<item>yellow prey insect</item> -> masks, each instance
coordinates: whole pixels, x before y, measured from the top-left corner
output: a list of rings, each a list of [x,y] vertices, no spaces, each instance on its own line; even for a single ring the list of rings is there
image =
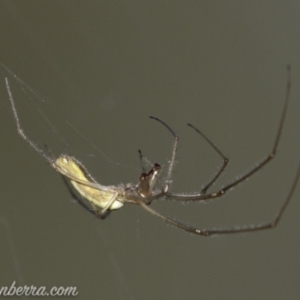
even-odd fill
[[[100,184],[91,176],[83,165],[74,157],[62,154],[56,159],[51,158],[46,154],[32,141],[27,137],[22,128],[9,84],[8,79],[5,78],[7,90],[18,132],[21,137],[37,152],[58,172],[68,179],[72,185],[80,195],[90,203],[94,213],[103,219],[109,212],[120,208],[125,204],[129,203],[138,205],[153,215],[163,220],[168,223],[186,231],[203,236],[208,236],[216,234],[226,234],[258,231],[276,227],[290,201],[298,183],[300,175],[300,163],[299,165],[291,187],[284,201],[275,217],[269,222],[257,225],[240,226],[231,228],[209,229],[202,229],[185,224],[163,215],[150,207],[153,200],[164,198],[185,202],[198,201],[204,201],[216,198],[221,197],[228,191],[250,177],[271,161],[275,157],[281,134],[285,119],[288,106],[291,82],[290,75],[290,67],[288,67],[288,77],[285,101],[279,125],[272,150],[260,163],[232,182],[224,186],[215,192],[208,193],[208,191],[220,176],[228,164],[228,160],[222,152],[198,129],[192,125],[188,124],[197,133],[205,139],[222,159],[223,163],[220,169],[213,177],[199,192],[193,193],[170,193],[171,179],[177,151],[179,138],[172,128],[161,120],[155,117],[150,117],[163,125],[174,137],[174,142],[172,150],[171,158],[168,165],[167,174],[160,189],[156,187],[157,180],[161,170],[161,166],[156,163],[149,172],[143,171],[137,184],[122,184],[115,186],[104,186]],[[141,163],[146,159],[139,150]]]

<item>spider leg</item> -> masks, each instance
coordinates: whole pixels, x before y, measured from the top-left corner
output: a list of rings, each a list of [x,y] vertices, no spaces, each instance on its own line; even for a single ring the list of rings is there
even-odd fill
[[[177,135],[173,129],[164,122],[158,118],[153,116],[150,116],[150,118],[155,120],[159,122],[167,128],[173,136],[174,138],[174,142],[172,150],[172,154],[171,159],[169,163],[167,174],[166,178],[164,182],[164,187],[163,185],[161,196],[166,194],[168,191],[172,182],[171,178],[175,162],[178,145],[179,140],[179,136]]]
[[[17,128],[18,134],[38,153],[52,165],[52,164],[54,160],[53,160],[44,153],[42,149],[41,149],[32,141],[27,137],[23,130],[21,126],[20,121],[15,104],[12,94],[8,79],[6,76],[5,80],[6,88],[8,93],[9,101],[10,101],[13,113]]]
[[[194,126],[192,124],[188,123],[187,125],[193,129],[203,137],[223,159],[223,163],[221,167],[211,180],[202,188],[200,193],[205,195],[208,190],[215,182],[223,172],[228,164],[229,162],[229,160],[220,150],[211,140],[198,129]]]
[[[92,208],[88,206],[88,204],[84,203],[88,200],[86,200],[77,193],[76,193],[74,188],[73,185],[71,185],[70,181],[63,175],[61,175],[62,178],[67,188],[73,199],[77,201],[77,203],[90,213],[98,218],[105,219],[110,213],[110,211],[106,211],[106,213],[101,215],[97,214],[97,208],[96,208],[92,206]]]
[[[149,166],[153,167],[154,164],[146,157],[143,154],[141,150],[138,150],[140,162],[143,173],[147,173],[145,165],[149,165]]]
[[[290,66],[287,67],[288,75],[285,100],[283,109],[279,125],[275,139],[272,151],[256,166],[234,181],[226,185],[216,192],[208,194],[202,194],[201,192],[193,194],[173,193],[167,193],[166,198],[182,201],[195,201],[211,199],[223,196],[228,190],[239,184],[254,174],[263,167],[267,164],[276,156],[277,150],[283,127],[286,116],[290,95],[291,81]]]
[[[293,183],[286,198],[275,217],[274,217],[272,221],[263,224],[253,225],[249,225],[241,227],[224,228],[216,229],[200,229],[193,226],[190,226],[165,216],[159,213],[155,210],[151,208],[142,201],[139,201],[138,204],[142,207],[148,212],[153,215],[174,226],[197,235],[206,236],[216,235],[221,234],[229,234],[249,232],[259,231],[269,229],[275,228],[278,224],[282,217],[294,193],[298,183],[300,176],[300,162],[295,177]]]
[[[142,153],[142,151],[140,150],[138,150],[140,162],[141,168],[144,173],[146,173],[146,169],[144,164],[145,160],[146,159]]]
[[[91,203],[86,199],[78,194],[75,190],[73,186],[67,178],[63,175],[61,175],[62,178],[65,184],[73,199],[77,201],[79,205],[98,218],[103,219],[107,218],[111,212],[109,209],[115,200],[116,200],[118,193],[116,193],[105,207],[100,211],[99,210],[97,206],[92,203]],[[89,202],[92,207],[92,208],[87,204],[85,203]]]
[[[113,204],[116,200],[118,196],[118,193],[116,192],[105,206],[100,212],[97,207],[92,203],[91,203],[94,208],[95,206],[96,214],[101,218],[106,215],[109,210]]]

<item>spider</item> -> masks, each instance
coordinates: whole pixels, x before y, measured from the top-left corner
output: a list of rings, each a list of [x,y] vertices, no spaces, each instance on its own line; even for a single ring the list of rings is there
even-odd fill
[[[100,218],[104,219],[111,211],[119,209],[125,204],[134,204],[138,205],[151,214],[174,226],[191,233],[202,236],[209,236],[217,234],[228,234],[259,231],[274,228],[277,226],[292,197],[298,183],[300,176],[300,163],[291,187],[285,200],[273,220],[263,224],[229,228],[211,229],[202,229],[182,223],[171,218],[163,215],[150,207],[152,201],[163,198],[185,202],[198,201],[204,201],[217,198],[222,196],[228,191],[242,182],[257,172],[272,160],[276,154],[288,107],[291,84],[290,67],[288,65],[288,73],[286,93],[282,114],[272,150],[261,162],[234,181],[224,186],[215,192],[208,193],[209,190],[223,172],[229,161],[213,142],[194,126],[190,124],[186,124],[199,134],[219,155],[222,159],[223,163],[219,170],[209,182],[198,192],[189,194],[181,193],[174,193],[170,192],[171,179],[179,141],[179,137],[172,128],[159,118],[150,116],[151,119],[155,120],[165,127],[172,135],[174,139],[172,150],[171,158],[168,165],[167,174],[161,188],[156,187],[157,180],[161,171],[161,165],[157,163],[153,164],[151,169],[148,173],[143,166],[143,162],[148,160],[143,155],[141,151],[139,151],[143,172],[140,176],[138,184],[120,184],[116,186],[104,186],[97,182],[89,173],[82,163],[78,161],[75,157],[64,154],[55,159],[49,156],[32,141],[23,131],[9,84],[8,78],[5,79],[8,96],[19,135],[58,172],[68,181],[72,188],[76,190],[79,195],[90,203],[93,213]]]

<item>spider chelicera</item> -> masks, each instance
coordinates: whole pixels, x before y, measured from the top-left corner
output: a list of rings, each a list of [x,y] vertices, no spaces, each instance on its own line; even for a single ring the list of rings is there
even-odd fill
[[[163,198],[185,202],[198,201],[205,201],[223,196],[227,191],[236,186],[257,172],[275,157],[287,111],[291,85],[290,68],[288,65],[288,76],[285,100],[283,109],[273,148],[269,154],[258,164],[253,168],[237,179],[221,188],[217,192],[207,193],[225,169],[229,161],[221,151],[198,129],[191,124],[187,124],[208,142],[212,147],[223,159],[223,163],[220,169],[210,181],[202,188],[200,192],[187,194],[183,193],[174,193],[170,192],[171,179],[176,156],[179,138],[172,128],[163,121],[156,117],[150,117],[163,125],[174,137],[174,141],[171,158],[168,167],[166,177],[160,189],[156,187],[157,180],[161,170],[161,166],[155,163],[150,171],[146,172],[144,168],[137,184],[130,183],[125,185],[121,184],[116,186],[105,186],[98,183],[88,172],[81,162],[74,157],[64,154],[55,159],[49,156],[32,141],[27,136],[22,129],[17,111],[8,80],[9,79],[5,78],[7,90],[18,132],[21,137],[37,152],[58,172],[68,181],[81,197],[89,202],[95,215],[101,218],[105,218],[109,212],[120,208],[125,204],[129,203],[139,205],[148,212],[170,224],[189,232],[203,236],[208,236],[218,234],[226,234],[259,231],[276,227],[290,201],[298,183],[300,175],[300,163],[291,187],[285,200],[273,220],[263,224],[229,228],[211,229],[200,229],[196,227],[185,224],[163,215],[150,207],[152,201]],[[139,150],[141,164],[146,159]]]

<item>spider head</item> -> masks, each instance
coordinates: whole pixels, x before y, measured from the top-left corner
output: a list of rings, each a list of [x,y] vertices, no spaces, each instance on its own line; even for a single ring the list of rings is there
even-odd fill
[[[151,196],[161,170],[161,166],[157,163],[155,163],[152,169],[147,173],[142,173],[140,176],[140,181],[138,187],[138,191],[141,196],[145,198]]]

